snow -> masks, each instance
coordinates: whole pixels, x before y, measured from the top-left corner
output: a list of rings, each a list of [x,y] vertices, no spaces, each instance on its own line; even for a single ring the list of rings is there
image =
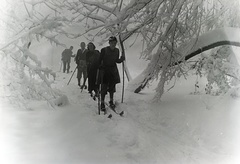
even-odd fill
[[[69,104],[68,97],[65,95],[63,95],[57,98],[53,101],[56,106],[64,106]]]
[[[76,73],[68,86],[67,84],[71,74],[57,72],[55,81],[52,87],[62,92],[62,96],[57,97],[49,102],[37,100],[27,99],[22,102],[21,92],[14,88],[15,92],[9,93],[11,81],[0,81],[0,164],[77,164],[81,163],[88,164],[102,163],[107,164],[156,164],[160,163],[181,164],[211,163],[226,164],[240,164],[240,110],[239,88],[235,88],[224,95],[216,96],[204,95],[205,80],[200,81],[200,93],[196,95],[190,93],[194,90],[195,76],[190,76],[187,80],[179,78],[173,91],[167,92],[159,103],[151,103],[154,96],[154,89],[157,85],[155,81],[146,89],[139,94],[135,94],[126,89],[124,103],[120,103],[118,109],[126,111],[124,117],[114,115],[110,120],[106,116],[97,114],[97,102],[92,100],[85,90],[81,92],[77,85]],[[58,71],[59,67],[60,55],[64,48],[59,46],[52,49],[44,43],[38,44],[33,42],[29,50],[35,53],[43,65]],[[204,42],[199,42],[193,47],[194,42],[180,51],[186,54],[218,40],[225,40],[229,35],[233,42],[238,41],[239,35],[234,34],[238,32],[228,28],[202,36]],[[146,65],[148,61],[140,62],[136,56],[136,51],[127,51],[128,63],[132,75],[137,76]],[[68,47],[73,44],[75,53],[83,40],[66,41]],[[7,73],[5,65],[0,63],[1,79],[6,79]],[[121,102],[121,83],[117,87],[116,101]],[[42,0],[25,1],[29,4],[36,5]],[[72,60],[71,71],[77,66]],[[38,26],[31,31],[39,30],[42,26]],[[50,22],[51,28],[56,26]],[[17,96],[12,94],[18,92]],[[13,96],[15,102],[11,101]],[[20,38],[16,35],[15,39]]]
[[[181,164],[201,163],[238,164],[240,161],[240,119],[239,121],[240,108],[239,89],[235,88],[227,94],[216,97],[204,94],[204,86],[207,82],[203,80],[199,82],[200,88],[200,94],[194,95],[189,93],[193,92],[196,77],[190,76],[187,80],[183,79],[178,80],[174,89],[166,93],[161,102],[157,103],[151,103],[154,96],[154,89],[158,82],[154,82],[140,94],[131,93],[128,89],[125,93],[124,104],[120,103],[119,109],[125,109],[125,117],[120,117],[114,114],[112,119],[108,119],[106,116],[97,114],[97,102],[93,101],[85,90],[81,93],[77,85],[76,74],[74,75],[70,84],[67,84],[72,72],[68,74],[57,72],[55,81],[52,87],[57,89],[62,92],[62,96],[58,97],[54,100],[51,100],[55,106],[46,101],[26,100],[25,105],[20,105],[22,102],[12,102],[10,96],[15,96],[11,93],[7,92],[11,81],[0,81],[0,164],[77,164],[81,163],[88,164],[102,163],[107,164],[123,164],[128,163],[135,164],[156,164],[160,163]],[[55,46],[52,50],[45,42],[42,45],[35,43],[30,47],[30,51],[37,55],[43,66],[50,67],[56,71],[59,71],[60,54],[64,48]],[[139,61],[137,54],[140,54],[140,48],[127,49],[128,63],[131,74],[135,77],[139,74],[148,63],[148,61]],[[75,53],[79,47],[79,41],[68,41],[68,47],[73,44]],[[121,84],[119,84],[117,90],[116,99],[119,103],[121,98]],[[0,68],[2,77],[11,76],[2,72],[6,65],[1,63]],[[75,67],[75,63],[72,60],[71,69],[73,71]],[[170,88],[170,84],[165,88]],[[19,100],[15,97],[14,101]],[[21,96],[20,92],[17,96]]]
[[[119,109],[125,109],[125,116],[121,117],[114,115],[112,119],[108,119],[106,116],[97,114],[97,102],[93,101],[85,90],[81,93],[78,87],[76,78],[74,77],[68,86],[67,83],[71,74],[58,73],[53,87],[62,91],[65,96],[56,99],[56,102],[69,102],[62,106],[54,106],[54,108],[45,101],[30,101],[27,108],[19,108],[5,101],[3,91],[1,97],[1,119],[0,128],[1,132],[0,141],[1,149],[0,163],[9,164],[54,164],[75,164],[79,163],[90,164],[101,163],[108,164],[136,163],[140,164],[151,163],[175,163],[179,164],[194,163],[218,163],[222,164],[229,163],[239,163],[240,159],[239,155],[240,151],[240,128],[239,114],[240,98],[233,98],[228,94],[216,97],[203,94],[195,95],[190,94],[194,87],[194,77],[190,77],[187,81],[183,79],[179,80],[175,89],[168,93],[163,97],[162,102],[156,103],[150,102],[154,95],[153,90],[155,84],[140,94],[136,94],[126,91],[123,105],[119,103]],[[121,95],[121,85],[119,84],[117,89],[116,100],[120,103]]]

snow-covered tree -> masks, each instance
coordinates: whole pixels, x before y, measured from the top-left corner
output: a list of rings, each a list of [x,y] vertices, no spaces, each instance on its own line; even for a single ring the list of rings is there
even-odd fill
[[[225,93],[232,87],[239,85],[240,81],[239,77],[240,73],[240,68],[238,63],[236,60],[235,55],[232,50],[230,46],[223,46],[219,48],[212,49],[211,55],[205,54],[206,53],[201,54],[199,58],[195,61],[192,63],[194,63],[191,67],[191,69],[194,69],[199,77],[205,76],[207,79],[208,83],[207,83],[205,88],[206,94],[217,95],[224,93]],[[199,87],[197,83],[199,82],[197,81],[195,86]]]
[[[54,80],[56,76],[56,73],[50,69],[42,67],[42,62],[38,58],[38,54],[34,54],[30,51],[31,45],[34,40],[40,41],[44,39],[49,41],[50,43],[63,46],[66,46],[59,42],[56,38],[59,33],[63,32],[63,22],[68,20],[51,15],[53,9],[44,9],[45,12],[42,11],[42,5],[49,3],[44,1],[28,1],[22,0],[20,1],[5,1],[4,5],[1,11],[0,10],[2,17],[0,18],[1,24],[1,28],[4,28],[3,33],[4,39],[2,39],[0,46],[0,50],[2,58],[1,65],[2,81],[11,81],[11,83],[7,84],[12,90],[12,94],[16,94],[18,99],[27,99],[31,98],[44,99],[50,102],[51,98],[56,98],[61,95],[61,93],[51,88],[51,84]]]
[[[165,83],[173,79],[186,74],[184,68],[190,52],[179,53],[179,47],[181,48],[183,43],[186,43],[195,37],[196,44],[199,36],[211,30],[218,28],[227,26],[234,27],[239,27],[238,15],[239,11],[239,0],[234,0],[230,3],[226,0],[60,0],[56,1],[52,0],[17,0],[15,1],[5,1],[6,7],[9,6],[7,12],[1,10],[2,15],[6,15],[7,19],[1,18],[0,21],[6,31],[7,40],[1,44],[0,50],[9,60],[13,60],[16,65],[21,68],[17,71],[22,76],[29,77],[33,74],[38,76],[48,88],[51,88],[51,81],[48,77],[49,74],[54,75],[52,71],[47,68],[42,68],[41,63],[38,59],[36,54],[31,53],[29,49],[30,43],[35,40],[47,39],[50,43],[65,46],[57,38],[60,34],[73,39],[84,37],[90,40],[97,38],[101,38],[100,43],[104,43],[110,35],[114,35],[118,36],[121,49],[124,54],[124,43],[127,39],[135,37],[137,41],[141,41],[144,50],[140,57],[151,60],[142,74],[131,82],[133,91],[137,93],[141,91],[152,80],[158,79],[159,83],[156,89],[156,93],[155,100],[159,100],[164,92]],[[80,32],[72,32],[69,28],[74,27],[78,27]],[[131,79],[125,63],[125,71],[129,80]]]
[[[190,52],[197,41],[199,36],[207,31],[226,26],[239,27],[238,15],[233,15],[232,11],[239,13],[239,1],[231,1],[235,5],[230,4],[226,1],[219,1],[211,0],[201,1],[203,0],[195,1],[188,0],[186,1],[152,1],[149,8],[157,12],[150,26],[146,26],[143,28],[141,33],[144,37],[147,44],[146,48],[143,54],[147,57],[152,54],[151,60],[148,66],[139,77],[136,78],[132,83],[134,84],[132,88],[134,92],[138,93],[148,84],[150,80],[160,79],[156,92],[155,100],[159,100],[164,92],[164,87],[166,82],[179,77],[179,75],[185,75],[184,66],[186,58],[189,52],[185,51],[182,53],[176,50],[186,42]],[[189,45],[189,40],[193,41]],[[195,38],[195,41],[190,39]]]
[[[238,16],[234,13],[239,13],[239,1],[232,1],[231,6],[228,1],[208,0],[197,0],[199,1],[189,0],[175,1],[169,0],[133,0],[125,1],[121,0],[117,1],[113,0],[104,1],[106,0],[98,1],[80,0],[79,3],[84,6],[82,10],[75,9],[79,13],[85,17],[79,20],[80,21],[86,20],[86,34],[95,30],[97,31],[95,37],[106,36],[114,34],[116,35],[120,35],[123,42],[130,37],[138,37],[142,39],[144,50],[142,54],[142,58],[151,59],[151,60],[148,66],[141,75],[131,82],[133,85],[132,90],[137,93],[141,91],[151,80],[159,79],[159,83],[156,89],[156,95],[155,100],[159,100],[164,92],[164,87],[166,82],[178,77],[180,74],[185,75],[185,73],[182,65],[188,52],[185,54],[181,54],[175,50],[179,47],[179,46],[193,38],[197,38],[202,34],[214,29],[226,26],[235,27],[239,27]]]

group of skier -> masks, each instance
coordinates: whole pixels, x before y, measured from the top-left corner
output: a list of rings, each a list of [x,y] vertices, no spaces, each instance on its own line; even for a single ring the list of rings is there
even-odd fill
[[[117,42],[117,38],[113,36],[109,38],[109,46],[102,48],[100,52],[96,49],[95,45],[91,42],[87,44],[87,49],[85,43],[81,41],[80,48],[77,52],[76,56],[72,53],[73,48],[72,45],[69,49],[65,49],[62,53],[63,71],[69,73],[71,57],[75,57],[75,61],[77,65],[77,72],[78,86],[82,89],[88,89],[88,93],[94,98],[100,96],[101,98],[100,102],[101,111],[106,112],[105,101],[105,97],[108,91],[110,99],[109,104],[110,108],[115,108],[114,99],[114,94],[116,91],[116,84],[120,82],[120,78],[117,66],[117,63],[121,63],[125,60],[124,56],[119,57],[119,50],[120,49],[116,48]],[[81,79],[83,76],[83,83],[81,86]],[[86,82],[88,78],[88,88]]]

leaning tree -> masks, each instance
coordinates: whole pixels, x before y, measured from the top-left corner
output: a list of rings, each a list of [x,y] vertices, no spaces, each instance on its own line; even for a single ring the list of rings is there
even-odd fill
[[[160,79],[156,91],[155,100],[159,100],[164,92],[165,83],[182,75],[186,76],[186,60],[190,59],[187,56],[189,52],[182,53],[178,51],[179,46],[193,38],[196,38],[192,45],[193,47],[197,41],[199,36],[210,30],[226,26],[239,27],[239,18],[233,14],[235,13],[239,13],[239,1],[232,2],[236,5],[229,5],[227,1],[217,1],[211,0],[201,1],[194,1],[189,0],[185,1],[163,1],[150,4],[149,9],[157,12],[151,24],[143,28],[141,32],[142,36],[144,37],[147,44],[146,48],[143,54],[147,57],[151,55],[151,60],[148,66],[139,77],[131,83],[135,85],[132,88],[134,92],[138,93],[151,81],[149,80]]]

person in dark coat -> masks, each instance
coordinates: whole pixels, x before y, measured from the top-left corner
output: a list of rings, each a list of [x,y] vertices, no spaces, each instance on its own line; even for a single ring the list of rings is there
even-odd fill
[[[77,53],[75,60],[77,65],[78,70],[77,72],[78,86],[82,89],[87,89],[87,86],[85,85],[87,78],[87,68],[86,57],[87,49],[85,48],[86,46],[84,42],[81,42],[80,47],[81,45],[81,49],[78,50]],[[81,79],[83,75],[83,85],[81,85]]]
[[[110,37],[109,40],[109,46],[103,48],[102,47],[99,61],[100,65],[100,69],[102,69],[103,75],[102,73],[101,90],[101,110],[104,111],[106,110],[105,105],[105,95],[106,95],[108,91],[110,96],[109,106],[113,108],[115,107],[115,105],[113,101],[114,97],[114,93],[116,92],[116,84],[120,83],[120,77],[116,63],[120,63],[124,61],[125,59],[122,55],[119,59],[119,50],[120,49],[116,48],[117,41],[116,37]]]
[[[92,97],[98,94],[98,91],[99,85],[96,83],[97,71],[99,67],[99,62],[100,52],[97,50],[95,50],[95,45],[91,42],[90,42],[87,47],[88,47],[88,50],[86,54],[87,67],[88,83],[88,91]],[[93,90],[95,93],[95,95],[92,94]]]
[[[61,59],[63,63],[63,72],[64,74],[67,69],[67,73],[69,73],[70,67],[71,57],[75,57],[75,55],[72,55],[73,51],[72,53],[73,47],[74,46],[70,46],[70,48],[69,49],[65,49],[62,53],[62,58]]]

